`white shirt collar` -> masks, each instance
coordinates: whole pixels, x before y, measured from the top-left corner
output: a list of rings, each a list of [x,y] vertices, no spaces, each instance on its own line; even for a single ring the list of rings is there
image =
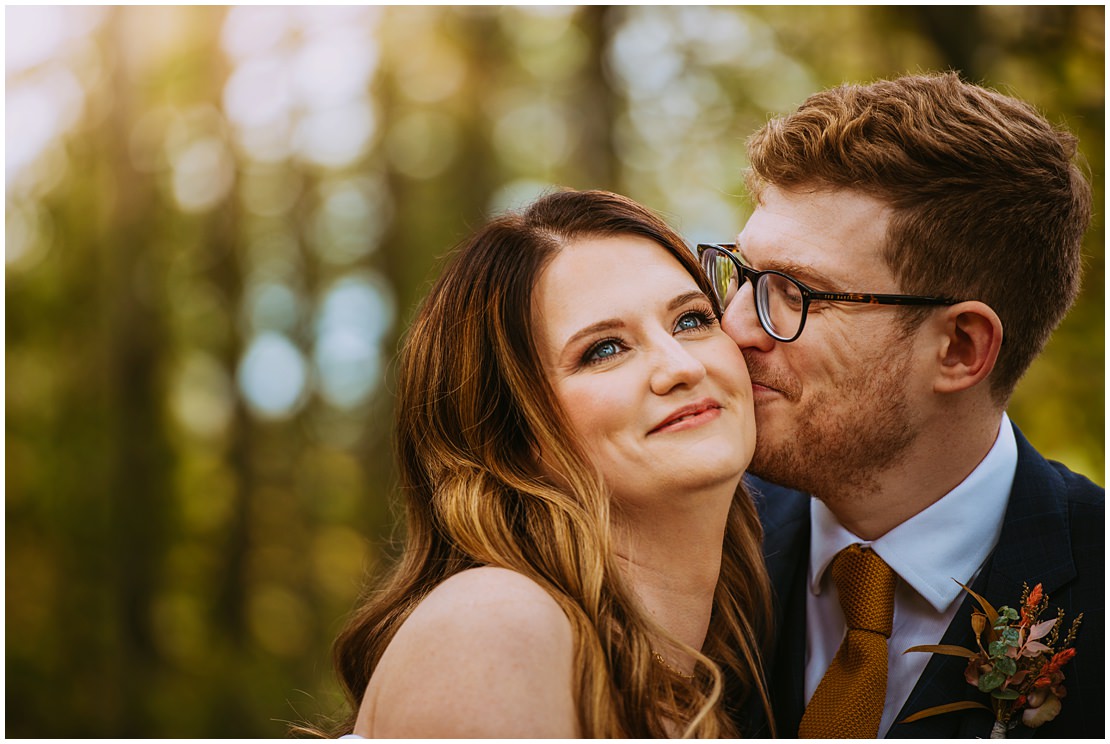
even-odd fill
[[[962,590],[956,580],[968,584],[998,541],[1017,465],[1017,444],[1008,416],[1003,414],[998,436],[989,453],[959,485],[935,503],[874,541],[863,540],[844,528],[828,508],[818,499],[813,500],[811,511],[810,592],[820,594],[824,572],[839,551],[854,543],[869,546],[911,587],[939,612],[944,612],[961,594]]]

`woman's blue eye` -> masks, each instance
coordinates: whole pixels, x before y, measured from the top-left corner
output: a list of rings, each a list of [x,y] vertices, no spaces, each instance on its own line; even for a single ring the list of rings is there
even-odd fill
[[[618,354],[621,350],[620,343],[612,339],[602,341],[589,348],[583,360],[588,363],[593,362],[602,361]]]
[[[679,319],[677,326],[678,330],[686,330],[698,327],[703,323],[700,318],[693,314],[688,314]]]
[[[716,319],[710,314],[700,310],[686,313],[677,320],[675,331],[684,331],[693,330],[705,326],[713,324]]]

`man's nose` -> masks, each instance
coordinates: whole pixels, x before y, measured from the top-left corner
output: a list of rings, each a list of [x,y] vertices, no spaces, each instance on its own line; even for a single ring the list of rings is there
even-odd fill
[[[752,283],[746,280],[723,312],[721,323],[722,328],[741,350],[753,348],[765,351],[770,350],[776,342],[762,327],[757,314]]]

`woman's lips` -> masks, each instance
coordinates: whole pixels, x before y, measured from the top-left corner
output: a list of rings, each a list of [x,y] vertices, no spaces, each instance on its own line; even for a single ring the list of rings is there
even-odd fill
[[[669,416],[662,422],[650,431],[649,434],[679,431],[700,426],[715,419],[720,415],[721,405],[715,401],[705,401],[678,409]]]

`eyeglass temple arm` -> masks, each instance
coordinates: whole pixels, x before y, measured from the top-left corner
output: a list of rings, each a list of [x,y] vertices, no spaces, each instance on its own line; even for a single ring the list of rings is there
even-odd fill
[[[816,300],[849,302],[888,305],[951,305],[959,302],[947,298],[892,294],[844,293],[811,291],[810,298]]]

